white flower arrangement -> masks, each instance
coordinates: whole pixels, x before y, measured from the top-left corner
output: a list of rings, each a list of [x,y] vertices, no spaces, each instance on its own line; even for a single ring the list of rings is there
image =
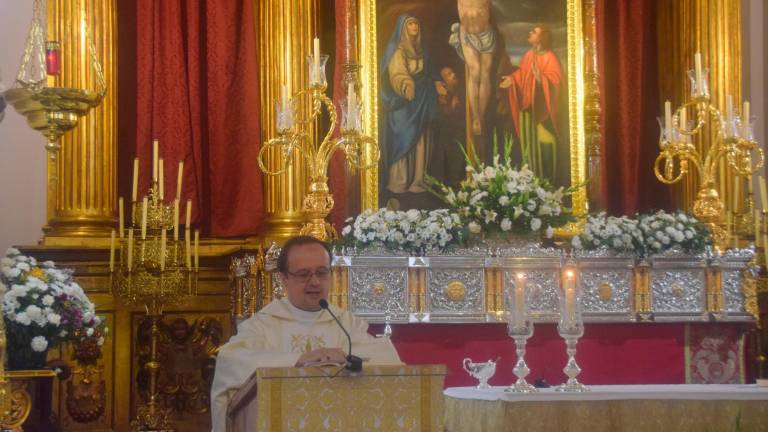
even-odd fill
[[[572,246],[576,249],[595,249],[604,248],[617,252],[633,252],[640,256],[647,256],[664,252],[676,248],[686,252],[696,254],[704,252],[707,246],[711,244],[711,239],[709,231],[705,225],[692,216],[683,212],[671,213],[660,211],[652,214],[640,214],[632,218],[624,216],[620,217],[609,217],[602,213],[588,217],[582,233],[572,239]]]
[[[429,179],[431,191],[447,203],[450,208],[457,212],[471,233],[492,232],[515,234],[542,233],[548,237],[552,237],[553,229],[576,220],[572,216],[570,209],[563,207],[563,198],[572,191],[561,188],[555,188],[547,181],[539,178],[525,165],[520,169],[513,168],[509,161],[501,162],[497,156],[491,166],[469,164],[467,167],[468,179],[461,182],[456,190],[432,178]]]
[[[394,211],[383,208],[376,211],[367,210],[354,218],[348,218],[342,232],[343,243],[362,247],[378,242],[382,244],[389,249],[402,251],[415,255],[422,255],[430,251],[442,251],[449,245],[459,242],[462,238],[463,228],[458,215],[445,209],[428,211],[422,210]]]
[[[107,330],[102,325],[101,319],[96,315],[94,305],[72,277],[71,271],[57,269],[52,261],[38,262],[35,258],[22,255],[18,249],[10,248],[0,262],[0,291],[6,291],[1,302],[8,336],[9,349],[25,349],[30,348],[35,352],[42,352],[57,345],[61,342],[81,339],[87,336],[95,338],[99,346],[103,343],[103,336]]]

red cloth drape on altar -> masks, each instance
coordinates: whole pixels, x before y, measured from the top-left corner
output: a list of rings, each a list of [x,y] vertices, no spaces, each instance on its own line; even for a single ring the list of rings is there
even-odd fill
[[[141,159],[140,190],[146,190],[151,180],[152,138],[159,138],[161,155],[165,161],[165,196],[175,196],[178,161],[185,161],[182,200],[191,199],[193,203],[193,220],[199,223],[207,235],[222,237],[255,234],[264,218],[262,178],[256,162],[260,142],[258,64],[253,0],[136,0],[133,7],[134,16],[120,19],[130,25],[121,29],[122,36],[136,39],[131,55],[135,55],[135,154]],[[132,98],[133,94],[123,94],[120,98]],[[122,155],[133,153],[123,149]],[[126,165],[132,161],[121,159]],[[120,45],[131,47],[129,42]]]
[[[658,52],[656,32],[656,1],[616,0],[598,0],[596,6],[597,38],[602,114],[602,159],[601,169],[603,201],[608,211],[615,214],[632,214],[638,211],[670,208],[670,188],[658,181],[652,172],[653,162],[658,152],[658,128],[656,117],[661,110],[658,81]]]

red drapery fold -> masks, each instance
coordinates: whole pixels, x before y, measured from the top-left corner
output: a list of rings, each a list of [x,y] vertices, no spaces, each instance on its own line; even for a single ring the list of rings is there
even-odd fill
[[[598,0],[596,7],[598,55],[602,112],[602,193],[608,212],[616,214],[630,214],[651,209],[670,208],[670,189],[658,181],[653,174],[653,162],[658,152],[658,129],[656,118],[660,109],[658,78],[658,52],[656,32],[656,1],[617,0]]]
[[[252,0],[136,0],[136,37],[136,155],[141,159],[140,190],[146,190],[151,179],[152,138],[160,139],[160,152],[165,161],[165,197],[175,196],[178,161],[185,161],[182,201],[193,200],[193,221],[200,223],[205,233],[221,237],[255,234],[264,218],[262,178],[256,162],[260,141],[257,45],[254,28],[255,20]]]
[[[349,5],[347,0],[335,0],[335,62],[333,82],[333,93],[332,98],[336,107],[339,121],[343,115],[341,111],[341,102],[346,96],[346,90],[343,85],[345,56],[345,35],[347,22],[345,18]],[[329,177],[329,187],[335,203],[330,215],[330,222],[340,231],[343,225],[347,209],[347,194],[345,156],[341,151],[337,151],[332,158],[328,169]],[[337,137],[340,128],[337,124]]]

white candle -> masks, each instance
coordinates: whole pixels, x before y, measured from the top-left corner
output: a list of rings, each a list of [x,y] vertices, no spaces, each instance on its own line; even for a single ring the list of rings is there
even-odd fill
[[[158,179],[158,171],[159,149],[159,142],[156,138],[153,142],[153,181],[157,181]]]
[[[518,273],[516,282],[515,287],[515,315],[514,322],[517,327],[523,327],[525,323],[525,298],[526,276],[524,273]]]
[[[161,271],[165,271],[166,253],[166,246],[167,236],[165,228],[161,228],[161,246],[159,259],[160,261],[160,267]]]
[[[198,271],[199,269],[199,230],[195,230],[194,247],[194,262],[195,268],[194,266],[195,271]]]
[[[109,264],[110,272],[113,272],[114,270],[115,247],[115,230],[111,230],[110,251],[110,259]]]
[[[119,237],[121,240],[124,236],[123,234],[124,226],[124,201],[122,197],[120,197],[118,201],[119,213]]]
[[[742,129],[743,139],[750,139],[749,133],[750,127],[750,102],[745,101],[743,105],[743,110],[742,114],[743,118],[742,125]]]
[[[139,165],[139,158],[134,158],[133,173],[132,196],[132,202],[136,202],[137,200],[138,181]]]
[[[146,239],[147,219],[147,212],[148,200],[146,196],[143,198],[142,207],[142,217],[141,232],[141,236],[142,240]]]
[[[761,199],[761,206],[764,211],[768,209],[768,193],[766,187],[766,182],[764,177],[763,176],[759,176],[759,183]]]
[[[134,231],[133,227],[128,230],[128,239],[127,262],[127,266],[129,271],[133,270],[132,269],[133,255]]]
[[[576,303],[576,294],[574,280],[574,274],[572,270],[566,271],[565,290],[565,308],[567,323],[572,324],[576,321],[575,315]]]
[[[184,163],[183,161],[179,162],[179,163],[177,175],[177,182],[176,201],[180,201],[182,190],[183,181]]]
[[[696,86],[697,94],[702,95],[703,75],[702,59],[700,51],[695,54],[695,74]]]
[[[179,239],[179,201],[178,199],[174,201],[174,241],[178,241]]]
[[[281,97],[282,109],[283,113],[286,113],[288,109],[289,102],[287,85],[283,84],[282,87],[282,93]]]
[[[185,222],[186,220],[185,226],[188,230],[191,226],[191,200],[187,200],[186,209],[186,217]]]
[[[672,116],[671,103],[668,99],[665,103],[665,125],[666,139],[671,142],[673,138],[672,127]]]
[[[734,112],[733,99],[732,95],[727,95],[726,98],[726,120],[729,124],[734,118]]]
[[[315,83],[319,84],[321,80],[320,79],[320,43],[319,38],[315,37],[313,41],[313,48],[314,55],[313,59],[314,63],[314,74],[316,82]]]
[[[159,159],[159,193],[160,200],[161,202],[164,198],[164,161],[163,159]]]

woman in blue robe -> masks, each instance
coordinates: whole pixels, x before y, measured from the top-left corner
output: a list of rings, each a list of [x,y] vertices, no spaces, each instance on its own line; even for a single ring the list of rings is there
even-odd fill
[[[382,119],[380,141],[383,150],[385,166],[382,178],[387,189],[394,194],[425,192],[424,180],[427,173],[427,165],[433,140],[433,125],[439,115],[436,83],[439,79],[422,43],[420,21],[411,15],[403,14],[398,18],[396,28],[390,39],[383,56],[380,69],[381,83]]]

